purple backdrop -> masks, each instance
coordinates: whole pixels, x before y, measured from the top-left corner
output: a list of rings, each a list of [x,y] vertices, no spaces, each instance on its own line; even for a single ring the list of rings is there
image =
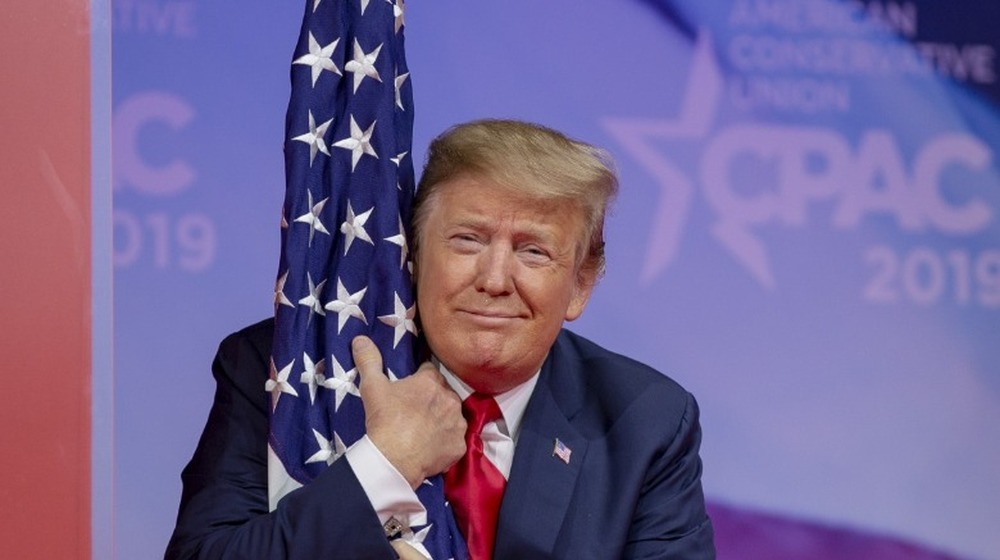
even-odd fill
[[[979,2],[903,2],[630,0],[465,2],[440,0],[407,6],[407,49],[415,96],[415,162],[431,137],[455,122],[491,115],[535,120],[612,150],[621,170],[622,192],[609,226],[609,272],[575,328],[609,347],[655,365],[696,393],[703,410],[705,476],[721,558],[1000,558],[1000,476],[1000,203],[997,59],[999,8]],[[211,401],[210,360],[223,335],[271,313],[283,182],[282,141],[290,61],[303,5],[193,0],[115,0],[113,6],[115,341],[115,549],[120,558],[158,558],[172,527],[180,492],[179,473],[193,449]]]

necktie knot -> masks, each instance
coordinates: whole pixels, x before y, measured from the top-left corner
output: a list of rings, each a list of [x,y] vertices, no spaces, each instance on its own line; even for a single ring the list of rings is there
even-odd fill
[[[502,415],[501,411],[496,401],[492,396],[479,393],[473,393],[466,398],[462,404],[463,415],[468,423],[467,436],[474,434],[481,434],[484,424],[500,419]]]

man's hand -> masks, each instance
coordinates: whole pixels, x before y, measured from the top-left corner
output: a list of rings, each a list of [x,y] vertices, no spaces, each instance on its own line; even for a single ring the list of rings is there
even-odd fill
[[[426,560],[426,557],[402,539],[397,539],[390,542],[390,543],[395,550],[400,560]]]
[[[461,412],[461,401],[431,364],[425,363],[412,375],[392,384],[384,374],[381,356],[376,346],[367,337],[359,336],[352,341],[353,357],[361,377],[360,393],[366,416],[366,431],[370,440],[415,489],[427,478],[443,472],[465,453],[464,437],[466,424]]]

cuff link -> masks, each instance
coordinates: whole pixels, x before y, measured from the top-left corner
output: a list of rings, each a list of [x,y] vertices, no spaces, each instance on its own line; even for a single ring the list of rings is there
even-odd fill
[[[388,519],[383,525],[384,534],[387,538],[392,539],[397,538],[401,536],[406,527],[403,523],[393,516]]]

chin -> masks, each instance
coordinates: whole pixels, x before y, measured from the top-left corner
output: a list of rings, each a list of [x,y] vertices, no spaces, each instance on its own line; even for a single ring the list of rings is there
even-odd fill
[[[537,368],[529,371],[511,364],[498,363],[494,361],[481,361],[462,368],[461,373],[455,372],[465,383],[477,391],[492,394],[505,392],[526,381],[537,372]]]

